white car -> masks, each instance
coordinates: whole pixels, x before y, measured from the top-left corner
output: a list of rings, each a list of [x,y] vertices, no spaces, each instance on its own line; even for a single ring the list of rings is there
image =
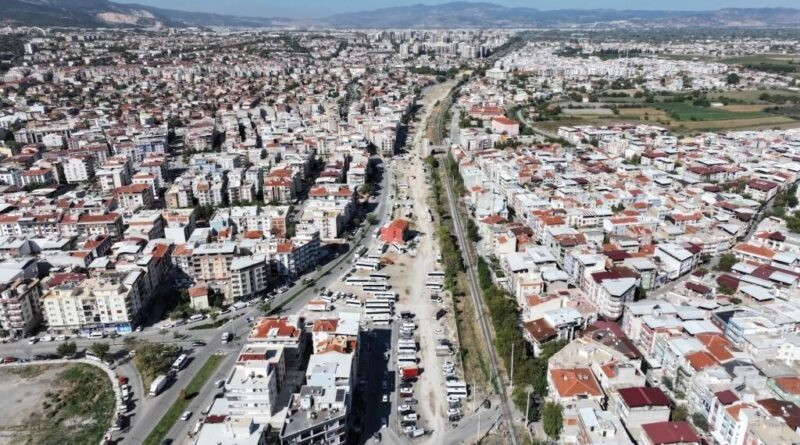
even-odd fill
[[[389,398],[387,394],[384,394],[382,397],[382,401],[383,403],[387,403],[389,402]]]
[[[381,422],[381,428],[386,428],[388,426],[388,422],[386,417],[382,417]]]
[[[186,410],[181,416],[181,420],[185,421],[189,419],[191,417],[192,413],[193,412]]]
[[[456,408],[452,408],[447,411],[448,416],[460,416],[461,414],[461,410]]]
[[[406,404],[402,404],[398,406],[398,411],[402,412],[404,411],[408,411],[412,410],[412,407],[410,405]]]
[[[411,413],[403,416],[403,420],[406,421],[417,421],[419,418],[417,414],[415,413]]]
[[[65,335],[59,335],[55,337],[55,341],[65,341],[68,337]]]

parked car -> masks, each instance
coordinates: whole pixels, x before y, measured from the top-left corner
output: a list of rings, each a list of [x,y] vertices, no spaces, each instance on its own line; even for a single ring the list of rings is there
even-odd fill
[[[197,347],[201,347],[206,346],[206,343],[198,340],[199,341],[194,341],[192,342],[192,346]]]

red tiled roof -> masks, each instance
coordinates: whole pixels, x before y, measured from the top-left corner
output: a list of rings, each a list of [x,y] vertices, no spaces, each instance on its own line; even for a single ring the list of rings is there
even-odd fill
[[[669,398],[658,388],[654,387],[631,387],[629,388],[623,388],[618,390],[618,394],[627,405],[629,407],[633,408],[651,406],[669,406],[671,402]]]
[[[688,444],[700,442],[700,438],[692,427],[686,421],[676,421],[674,422],[659,422],[646,424],[642,425],[642,428],[649,438],[651,443],[655,445],[675,444],[680,443]]]

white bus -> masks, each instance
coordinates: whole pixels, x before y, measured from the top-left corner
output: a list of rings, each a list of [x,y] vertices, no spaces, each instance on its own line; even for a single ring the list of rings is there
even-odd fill
[[[363,285],[363,291],[372,293],[373,292],[383,292],[387,291],[392,287],[386,284],[379,284],[371,283],[369,284]]]
[[[389,279],[391,277],[387,274],[377,273],[373,273],[368,276],[375,282],[385,281]]]
[[[350,276],[345,279],[345,283],[349,285],[364,286],[368,285],[372,283],[371,279],[366,277],[362,277]]]
[[[372,323],[373,325],[378,326],[387,326],[391,325],[392,321],[391,319],[386,320],[380,319],[382,320],[373,320]]]
[[[181,354],[175,361],[172,365],[171,369],[173,370],[171,371],[177,372],[181,370],[186,364],[188,360],[188,355],[186,354]]]
[[[367,300],[364,302],[364,306],[368,308],[392,308],[394,307],[394,303],[390,301],[380,300]]]
[[[410,361],[417,364],[418,360],[416,354],[398,354],[397,359],[399,361]]]
[[[391,322],[392,320],[392,316],[388,314],[374,314],[370,315],[366,316],[371,319],[374,323],[379,321],[384,322],[388,321]]]
[[[428,278],[432,278],[437,277],[443,278],[445,277],[445,273],[442,271],[432,271],[427,274]]]
[[[465,381],[459,380],[450,380],[446,382],[446,386],[448,389],[453,388],[462,388],[466,389],[467,385]]]
[[[416,367],[417,365],[417,361],[416,359],[410,360],[412,359],[399,359],[398,358],[397,363],[398,368],[412,367]]]
[[[466,387],[460,388],[452,388],[448,387],[447,390],[447,396],[454,396],[460,398],[465,398],[468,396],[467,389]]]
[[[418,352],[416,348],[400,347],[397,351],[399,355],[414,355]]]
[[[397,300],[397,293],[395,292],[382,292],[378,291],[380,292],[370,292],[373,294],[373,298],[376,299],[391,301],[393,302]]]
[[[380,262],[377,260],[366,258],[362,258],[357,261],[354,265],[354,267],[359,269],[377,271],[380,267]]]
[[[358,308],[362,307],[362,305],[361,301],[357,300],[347,300],[346,303],[346,305],[350,307],[354,307]]]
[[[375,308],[371,308],[367,307],[369,308],[365,308],[365,315],[384,314],[393,315],[393,309],[391,308],[381,307]]]

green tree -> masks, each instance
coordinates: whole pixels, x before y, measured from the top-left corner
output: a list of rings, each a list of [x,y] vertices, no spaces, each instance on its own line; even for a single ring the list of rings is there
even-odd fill
[[[694,413],[691,418],[693,423],[696,427],[704,432],[708,432],[709,426],[706,417],[699,413]]]
[[[377,219],[374,213],[368,213],[366,216],[366,222],[370,225],[374,225],[377,221]]]
[[[548,402],[543,406],[542,413],[542,424],[544,432],[553,440],[557,440],[558,439],[563,428],[563,417],[561,405],[553,402]]]
[[[715,270],[729,272],[732,268],[738,261],[734,254],[726,253],[720,257],[716,266],[715,265]]]
[[[686,421],[688,417],[688,410],[685,405],[676,405],[671,409],[670,416],[671,421]]]
[[[735,85],[739,84],[740,80],[740,76],[737,73],[733,72],[727,75],[726,79],[726,83],[729,85]]]
[[[74,355],[77,351],[77,346],[75,342],[65,342],[58,345],[56,351],[59,356],[65,357],[69,357]]]
[[[98,342],[90,345],[90,351],[101,360],[105,360],[107,356],[110,349],[110,344],[103,342]]]

